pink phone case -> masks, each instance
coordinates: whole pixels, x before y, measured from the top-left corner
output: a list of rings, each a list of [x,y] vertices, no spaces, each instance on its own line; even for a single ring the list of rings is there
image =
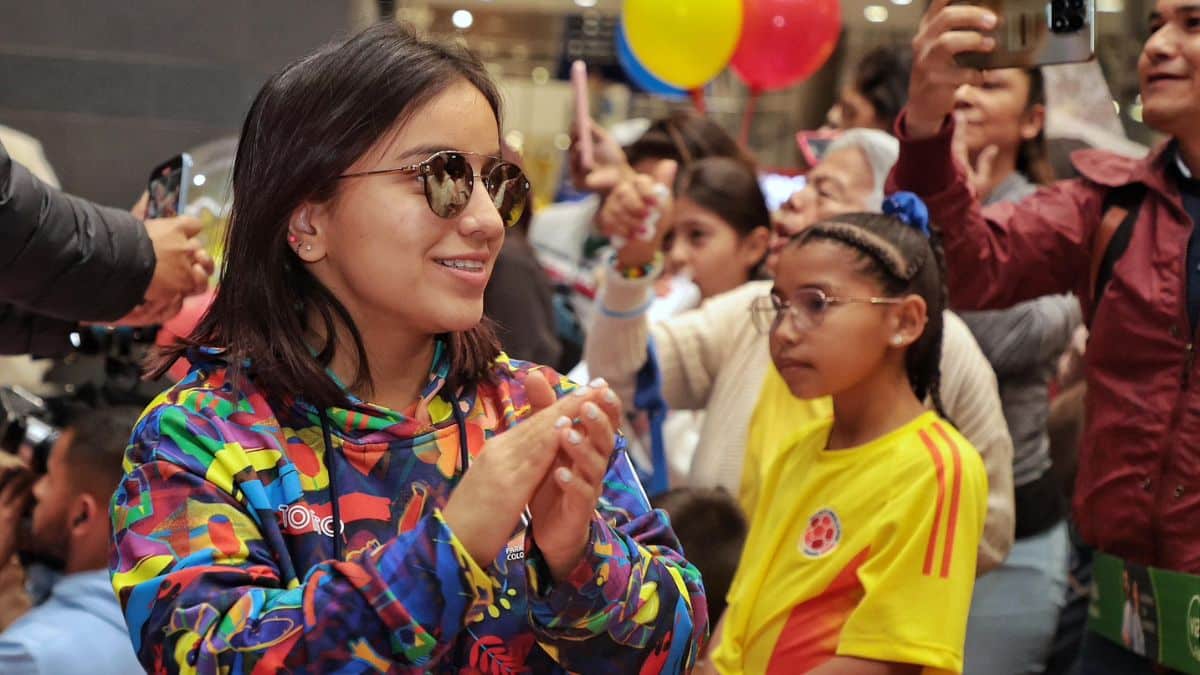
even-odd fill
[[[572,64],[571,73],[571,79],[575,102],[576,127],[578,135],[577,146],[582,165],[586,169],[591,169],[594,165],[594,159],[592,137],[590,131],[590,116],[586,65],[582,60],[577,60]]]

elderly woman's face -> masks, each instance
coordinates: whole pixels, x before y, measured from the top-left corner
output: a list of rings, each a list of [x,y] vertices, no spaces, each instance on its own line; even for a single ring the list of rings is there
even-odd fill
[[[773,276],[780,252],[790,238],[813,224],[840,214],[878,210],[879,205],[869,203],[875,191],[874,178],[870,165],[862,151],[855,147],[845,147],[829,153],[808,175],[805,187],[792,195],[772,217],[772,235],[766,264],[768,272]]]

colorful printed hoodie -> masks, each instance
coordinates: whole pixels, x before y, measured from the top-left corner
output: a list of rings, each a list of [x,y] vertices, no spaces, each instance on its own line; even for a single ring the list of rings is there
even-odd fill
[[[458,428],[443,384],[449,365],[440,344],[421,401],[404,414],[355,400],[351,408],[327,410],[334,448],[326,453],[317,410],[303,403],[269,400],[251,384],[239,391],[226,378],[225,364],[211,354],[193,353],[191,375],[153,401],[136,427],[126,457],[126,475],[113,500],[114,542],[111,573],[139,659],[150,672],[256,673],[293,672],[631,673],[680,672],[690,669],[707,630],[707,611],[699,573],[686,560],[663,512],[651,510],[620,440],[592,526],[592,547],[565,583],[553,584],[530,536],[520,527],[498,558],[485,568],[474,562],[440,515],[460,474]],[[530,414],[522,381],[536,367],[501,356],[494,365],[493,380],[459,394],[471,456],[479,455],[485,441]],[[344,561],[335,560],[329,465],[333,464],[345,545]],[[543,370],[560,396],[575,386],[551,371]]]

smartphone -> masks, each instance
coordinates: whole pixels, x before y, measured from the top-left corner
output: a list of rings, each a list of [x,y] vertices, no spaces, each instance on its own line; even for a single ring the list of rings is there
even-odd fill
[[[192,159],[188,153],[182,153],[155,167],[151,173],[148,183],[149,203],[147,209],[147,219],[173,217],[181,214],[187,203],[187,190],[191,181]]]
[[[956,0],[955,4],[971,4],[992,10],[1000,20],[997,28],[988,34],[996,39],[996,49],[990,53],[962,53],[956,58],[960,65],[974,69],[1029,68],[1045,65],[1088,62],[1095,57],[1095,0]]]
[[[587,71],[586,64],[581,60],[575,60],[571,68],[571,82],[574,96],[576,120],[575,125],[578,134],[577,147],[582,168],[589,170],[594,167],[594,154],[593,141],[590,130],[591,126]]]
[[[841,135],[840,130],[828,129],[810,130],[801,131],[796,134],[797,145],[806,164],[810,168],[816,166],[821,160],[832,142]]]

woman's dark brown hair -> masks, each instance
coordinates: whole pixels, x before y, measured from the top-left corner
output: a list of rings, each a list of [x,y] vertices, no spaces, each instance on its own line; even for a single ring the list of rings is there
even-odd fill
[[[908,101],[908,88],[912,66],[911,50],[891,46],[877,48],[865,54],[856,66],[853,77],[853,88],[870,103],[877,119],[883,126],[883,130],[892,133],[896,119]]]
[[[928,395],[940,416],[948,419],[940,395],[940,366],[943,332],[943,313],[947,305],[947,292],[944,280],[944,265],[940,243],[890,215],[862,213],[840,215],[814,225],[792,238],[788,246],[801,246],[816,240],[831,241],[850,248],[860,256],[861,271],[879,280],[886,296],[897,297],[913,294],[923,297],[927,306],[927,322],[924,332],[906,351],[906,370],[914,395],[923,402]]]
[[[1055,181],[1055,174],[1049,156],[1043,123],[1035,138],[1021,142],[1018,148],[1016,162],[1016,170],[1038,185],[1047,185]],[[1038,105],[1045,107],[1047,102],[1044,81],[1044,77],[1040,68],[1032,68],[1023,71],[1028,78],[1029,92],[1025,110],[1028,110]]]
[[[625,149],[628,164],[633,165],[646,159],[671,159],[677,161],[681,167],[708,157],[725,157],[737,159],[750,166],[754,165],[753,159],[738,145],[737,141],[715,122],[691,110],[678,110],[653,123],[641,137]]]
[[[340,174],[423,105],[454,84],[465,80],[478,89],[500,120],[500,94],[480,61],[463,48],[419,38],[410,28],[386,21],[293,63],[268,80],[252,103],[243,127],[233,170],[233,204],[226,239],[221,282],[211,306],[189,338],[160,352],[150,370],[157,377],[191,346],[219,348],[236,383],[249,363],[255,384],[269,396],[298,397],[320,408],[346,404],[346,394],[326,373],[337,348],[338,326],[351,337],[358,365],[351,389],[371,391],[372,381],[362,338],[348,311],[297,259],[286,240],[290,216],[304,201],[323,202],[334,198]],[[453,387],[485,377],[500,347],[487,319],[471,330],[446,336],[451,366],[448,386]],[[317,333],[327,337],[313,345],[308,338]],[[320,324],[317,330],[307,324],[311,316]]]

